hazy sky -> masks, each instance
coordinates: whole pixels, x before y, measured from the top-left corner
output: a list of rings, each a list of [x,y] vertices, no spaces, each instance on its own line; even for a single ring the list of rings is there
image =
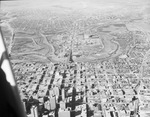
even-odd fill
[[[111,6],[113,7],[129,5],[146,5],[148,4],[150,0],[18,0],[14,1],[2,2],[2,6],[6,6],[4,5],[11,7],[9,6],[14,7],[19,7],[23,6],[28,7],[35,7],[50,6],[57,5],[65,7],[78,8],[87,8],[96,7],[94,8],[99,7],[104,7]]]

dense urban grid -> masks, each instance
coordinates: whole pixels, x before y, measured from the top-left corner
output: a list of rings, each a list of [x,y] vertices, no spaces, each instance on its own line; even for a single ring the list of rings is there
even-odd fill
[[[140,7],[144,4],[136,4],[128,5],[115,8],[107,7],[103,9],[94,8],[92,11],[87,8],[77,10],[72,8],[59,6],[45,7],[41,9],[39,7],[18,9],[18,8],[4,7],[0,15],[1,22],[0,23],[5,41],[16,79],[23,105],[28,117],[150,117],[150,25],[149,4],[145,3],[143,8]]]

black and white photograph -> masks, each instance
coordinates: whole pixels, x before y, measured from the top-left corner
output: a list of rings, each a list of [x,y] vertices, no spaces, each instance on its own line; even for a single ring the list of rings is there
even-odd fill
[[[0,77],[0,93],[0,117],[150,117],[150,0],[5,0],[7,1],[1,0],[0,3],[0,29],[1,33],[0,44],[0,71],[2,71]]]

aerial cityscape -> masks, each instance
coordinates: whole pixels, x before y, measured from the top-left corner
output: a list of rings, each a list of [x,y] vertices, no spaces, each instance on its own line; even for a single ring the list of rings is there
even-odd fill
[[[74,0],[54,0],[37,0],[37,2],[33,2],[32,0],[22,0],[20,1],[3,1],[1,5],[0,20],[0,24],[11,63],[20,95],[27,117],[150,117],[150,4],[149,0]]]

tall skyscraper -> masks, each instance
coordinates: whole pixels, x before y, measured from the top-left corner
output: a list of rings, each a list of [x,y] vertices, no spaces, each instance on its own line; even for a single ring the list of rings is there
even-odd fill
[[[76,105],[75,104],[76,99],[75,101],[76,94],[76,90],[74,86],[73,88],[72,95],[72,107],[71,105],[72,109],[73,110],[74,110]]]
[[[50,101],[46,101],[44,104],[44,108],[48,110],[51,110]]]
[[[53,89],[54,90],[54,94],[57,96],[59,96],[59,88],[55,86]]]
[[[70,110],[65,110],[59,109],[58,113],[58,117],[71,117],[71,113]]]
[[[34,117],[38,117],[38,107],[36,106],[32,106],[31,109],[31,116]]]
[[[50,98],[54,96],[54,92],[53,89],[50,89],[49,92],[49,96]]]
[[[50,98],[50,104],[51,110],[55,110],[56,108],[56,97],[54,96]]]
[[[60,101],[59,105],[60,103],[60,108],[63,110],[67,109],[66,108],[66,103],[64,101]]]
[[[22,101],[25,112],[26,112],[26,102],[24,101]]]
[[[72,56],[72,50],[71,48],[69,53],[68,60],[69,64],[70,63],[74,62]]]
[[[61,91],[62,99],[63,100],[65,100],[65,91],[64,87]]]

